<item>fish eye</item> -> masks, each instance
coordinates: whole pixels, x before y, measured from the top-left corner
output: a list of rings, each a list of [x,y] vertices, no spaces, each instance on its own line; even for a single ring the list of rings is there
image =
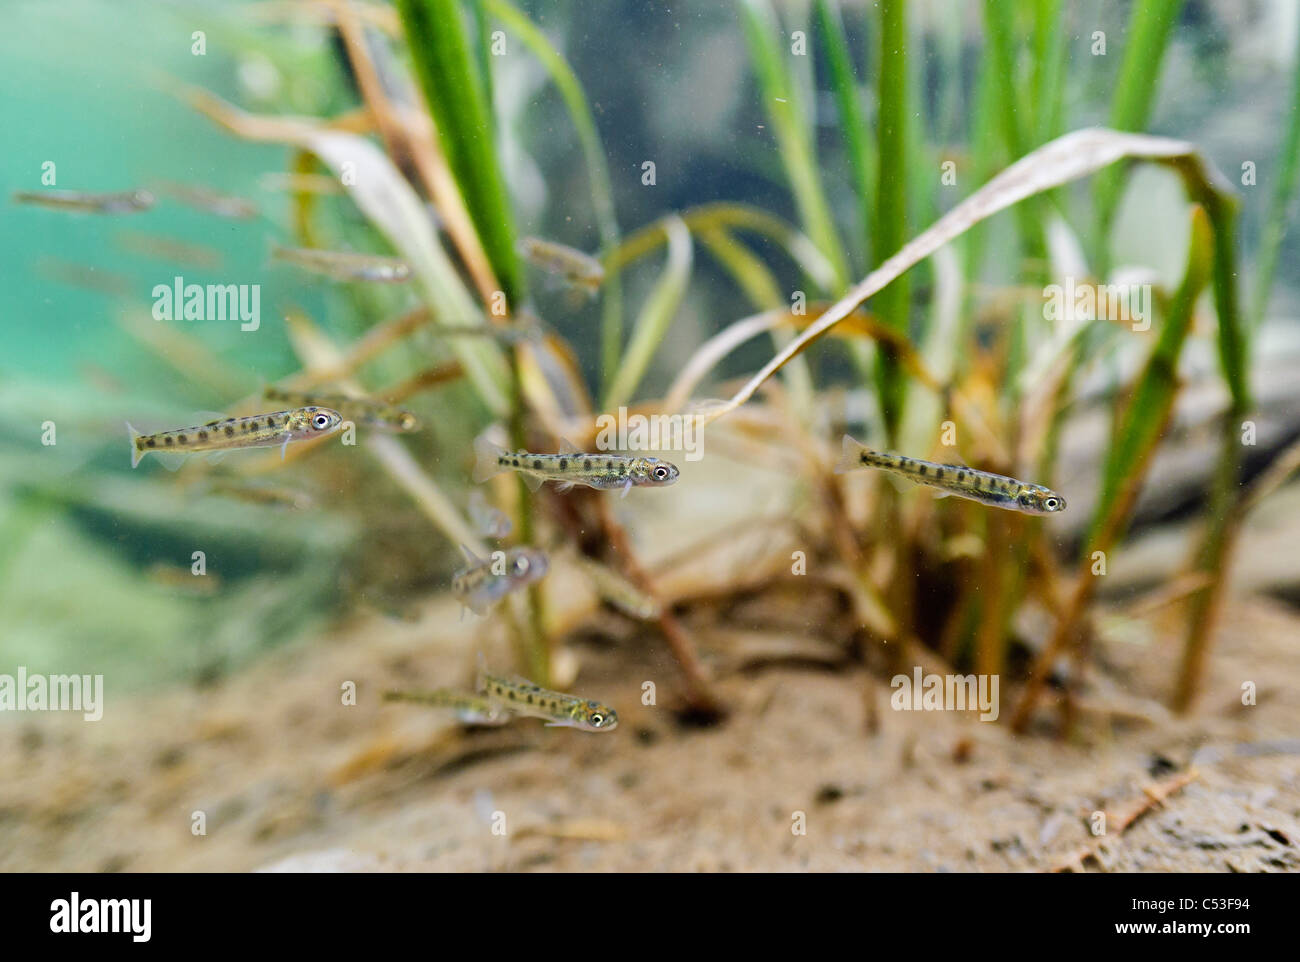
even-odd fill
[[[669,475],[669,469],[664,465],[658,465],[653,470],[653,475],[656,480],[666,480]]]
[[[1044,502],[1044,507],[1049,511],[1056,511],[1059,506],[1059,500],[1054,497],[1049,497]]]
[[[604,722],[604,717],[601,713],[598,712],[590,714],[589,718],[590,722],[593,726],[600,727]]]
[[[529,560],[525,557],[521,556],[516,558],[513,565],[516,576],[521,576],[527,573],[529,566]]]
[[[324,430],[330,425],[330,419],[328,415],[321,413],[317,413],[312,419],[312,426],[318,430]]]

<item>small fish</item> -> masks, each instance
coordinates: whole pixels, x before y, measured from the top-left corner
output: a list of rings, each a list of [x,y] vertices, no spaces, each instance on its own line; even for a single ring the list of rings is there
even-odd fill
[[[190,567],[173,565],[158,561],[147,570],[149,580],[161,586],[191,595],[204,597],[214,595],[220,586],[221,580],[214,572],[196,575]]]
[[[462,544],[461,549],[466,558],[467,566],[455,572],[452,579],[453,592],[463,605],[476,614],[483,615],[511,592],[539,580],[548,572],[549,562],[544,552],[528,547],[518,547],[505,551],[495,551],[489,559],[479,558]]]
[[[310,494],[298,488],[279,486],[257,481],[226,479],[207,482],[200,490],[204,494],[233,498],[254,504],[298,510],[307,510],[314,506],[314,500]]]
[[[940,497],[951,495],[1010,510],[1030,514],[1051,514],[1064,510],[1067,504],[1061,495],[1043,486],[959,465],[942,464],[874,451],[845,434],[842,443],[842,455],[835,467],[835,473],[841,473],[863,467],[880,469],[914,482],[941,489]]]
[[[141,436],[128,422],[133,468],[149,452],[166,453],[213,452],[256,447],[281,446],[283,459],[288,442],[326,435],[337,429],[343,420],[338,412],[325,408],[311,406],[244,417],[212,420],[202,425]]]
[[[508,344],[516,344],[539,341],[541,335],[541,328],[535,325],[512,326],[485,324],[430,324],[427,329],[436,335],[449,337],[468,336],[494,338]]]
[[[499,702],[518,715],[547,719],[547,727],[571,727],[586,731],[599,732],[611,731],[618,726],[617,714],[613,709],[598,702],[544,689],[524,679],[499,677],[488,672],[480,654],[477,686],[479,693]]]
[[[439,689],[431,691],[386,691],[383,696],[385,701],[398,701],[451,709],[459,722],[475,725],[501,725],[511,720],[511,713],[499,704],[482,696],[448,689]]]
[[[401,259],[375,255],[307,248],[288,248],[273,246],[272,255],[274,259],[291,263],[304,269],[342,281],[367,281],[391,283],[408,281],[411,274],[409,265]]]
[[[560,277],[569,284],[586,290],[594,295],[603,283],[605,272],[601,263],[589,255],[565,245],[532,237],[524,237],[518,244],[519,253],[533,265],[546,272]]]
[[[519,471],[530,489],[536,491],[546,481],[556,481],[561,493],[579,485],[605,490],[621,489],[624,496],[632,486],[668,486],[677,480],[679,472],[675,465],[657,458],[638,456],[634,457],[597,453],[583,453],[567,442],[561,440],[561,451],[557,454],[542,454],[525,452],[509,453],[481,436],[475,443],[476,461],[473,476],[474,482],[481,482],[507,470]]]
[[[166,236],[123,230],[116,234],[115,239],[118,244],[127,250],[149,257],[167,261],[173,261],[204,269],[215,269],[221,265],[222,257],[220,252],[207,246],[182,242]]]
[[[109,214],[143,212],[155,205],[155,196],[148,191],[137,189],[122,192],[98,193],[64,190],[18,191],[12,194],[13,202],[73,212]]]
[[[283,190],[298,193],[333,194],[343,194],[343,187],[337,178],[324,174],[272,172],[266,172],[260,176],[259,180],[261,188],[268,191]]]
[[[250,219],[258,216],[260,210],[254,203],[244,198],[223,193],[201,185],[191,185],[169,182],[165,182],[157,185],[157,189],[184,204],[193,208],[222,217],[234,219]]]
[[[268,386],[263,392],[265,399],[298,407],[315,406],[336,410],[346,419],[381,430],[400,433],[412,432],[420,428],[419,419],[411,412],[383,402],[365,398],[357,398],[341,395],[294,392]]]
[[[601,598],[625,613],[641,620],[655,619],[662,612],[662,606],[656,599],[643,592],[622,575],[608,566],[579,554],[578,563],[590,580]]]
[[[480,490],[473,490],[469,497],[468,508],[470,517],[479,533],[483,536],[499,540],[508,537],[512,530],[512,522],[506,514],[488,502],[486,498]]]

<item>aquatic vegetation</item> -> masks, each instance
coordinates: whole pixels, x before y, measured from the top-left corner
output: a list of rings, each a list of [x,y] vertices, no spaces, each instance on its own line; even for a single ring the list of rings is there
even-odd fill
[[[1190,343],[1212,349],[1229,405],[1215,423],[1218,450],[1184,596],[1185,651],[1175,703],[1191,705],[1243,513],[1241,424],[1253,409],[1249,377],[1252,330],[1240,306],[1234,189],[1191,142],[1146,134],[1178,3],[1135,6],[1104,128],[1070,129],[1071,99],[1083,82],[1064,67],[1071,24],[1062,4],[984,4],[981,58],[968,77],[961,26],[917,25],[924,12],[900,0],[885,0],[868,11],[826,0],[811,3],[803,52],[787,46],[799,13],[759,0],[734,3],[735,41],[749,56],[741,95],[756,122],[743,167],[784,193],[675,208],[661,204],[624,236],[615,202],[637,211],[602,139],[603,110],[545,29],[509,1],[400,0],[388,16],[333,2],[327,22],[346,81],[309,116],[294,102],[262,114],[178,83],[172,92],[238,139],[289,147],[289,169],[261,177],[289,203],[272,258],[331,280],[399,283],[329,285],[327,312],[288,309],[284,334],[299,365],[263,397],[380,429],[351,452],[288,451],[284,427],[244,434],[256,404],[256,377],[179,329],[123,315],[122,325],[193,388],[246,417],[141,438],[132,433],[133,463],[150,450],[219,446],[229,427],[245,446],[275,446],[380,536],[358,547],[358,596],[384,581],[398,597],[450,585],[467,607],[499,617],[523,672],[549,685],[568,601],[540,580],[562,542],[603,598],[670,650],[681,670],[681,702],[711,718],[722,710],[688,629],[691,605],[659,590],[670,570],[642,563],[634,530],[616,518],[605,493],[680,484],[655,505],[694,495],[672,461],[601,441],[601,417],[693,417],[709,431],[710,449],[778,474],[788,485],[781,509],[852,608],[872,651],[899,665],[916,653],[1006,677],[1012,726],[1025,728],[1050,692],[1066,717],[1079,672],[1060,678],[1059,664],[1085,662],[1098,587],[1093,558],[1122,550],[1153,463],[1168,441]],[[518,185],[517,105],[502,102],[496,28],[553,91],[559,124],[546,147],[578,172],[562,200]],[[1182,200],[1160,232],[1178,238],[1179,276],[1106,301],[1135,265],[1111,263],[1133,169],[1166,178]],[[1092,479],[1081,483],[1063,457],[1078,411],[1099,391],[1114,408]],[[1251,317],[1263,312],[1297,164],[1285,152]],[[249,219],[261,210],[221,191],[160,183],[160,193],[218,215]],[[66,194],[31,190],[15,200],[79,210],[131,211],[134,195]],[[589,294],[593,304],[561,307],[531,266]],[[206,490],[238,493],[266,465],[252,458]],[[1014,626],[1029,608],[1051,614],[1044,637],[1029,639]],[[939,501],[883,482],[887,472],[957,496]],[[728,471],[723,498],[745,503],[748,477]],[[505,541],[496,564],[481,539]],[[471,560],[452,575],[457,545]],[[819,88],[833,109],[813,110]]]

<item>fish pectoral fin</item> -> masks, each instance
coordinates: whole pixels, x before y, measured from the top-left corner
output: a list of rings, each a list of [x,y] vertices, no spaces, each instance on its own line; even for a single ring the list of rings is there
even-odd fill
[[[469,547],[462,543],[458,546],[466,560],[472,565],[481,564],[483,560],[476,555]]]
[[[574,488],[575,484],[571,481],[558,482],[556,489],[559,493],[564,493]]]
[[[623,483],[620,496],[621,498],[625,498],[633,485],[633,481],[629,478]]]
[[[284,461],[286,457],[287,453],[287,447],[291,439],[291,436],[286,436],[284,441],[281,445],[282,461]]]

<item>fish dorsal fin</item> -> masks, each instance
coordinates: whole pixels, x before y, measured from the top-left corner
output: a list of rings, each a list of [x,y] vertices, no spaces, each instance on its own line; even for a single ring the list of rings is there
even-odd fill
[[[567,455],[580,454],[585,453],[566,438],[562,437],[559,440],[559,453]]]

